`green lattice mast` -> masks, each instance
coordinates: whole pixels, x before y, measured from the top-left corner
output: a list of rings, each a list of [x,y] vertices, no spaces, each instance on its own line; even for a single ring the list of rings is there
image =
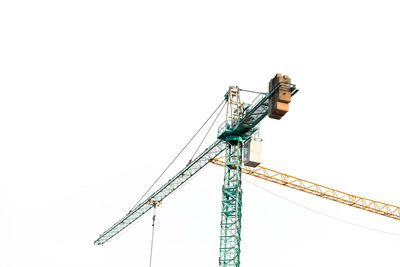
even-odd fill
[[[225,163],[224,182],[222,192],[221,230],[220,235],[220,247],[219,266],[239,266],[240,262],[241,218],[242,197],[241,178],[242,154],[243,140],[242,136],[233,134],[225,137],[226,144],[225,155]],[[240,99],[240,91],[238,87],[230,87],[227,94],[228,102],[227,108],[226,127],[228,129],[239,123],[243,113],[243,108]]]
[[[242,198],[241,177],[242,147],[243,139],[239,136],[232,136],[227,138],[227,143],[225,159],[226,164],[225,169],[224,183],[222,191],[221,231],[220,236],[220,247],[219,266],[239,266],[240,260],[240,249],[241,215]]]

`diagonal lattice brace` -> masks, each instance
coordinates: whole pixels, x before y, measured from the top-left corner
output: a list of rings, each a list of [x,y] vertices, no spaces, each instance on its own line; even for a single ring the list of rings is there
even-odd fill
[[[226,148],[225,142],[221,140],[217,140],[203,152],[164,185],[136,207],[130,211],[120,220],[99,236],[100,237],[93,243],[97,245],[102,245],[123,230],[153,207],[152,204],[153,201],[161,201],[193,176],[213,159],[219,155]]]

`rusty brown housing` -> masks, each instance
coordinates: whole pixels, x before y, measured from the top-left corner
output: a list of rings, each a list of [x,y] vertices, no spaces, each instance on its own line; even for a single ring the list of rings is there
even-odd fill
[[[270,80],[269,85],[269,89],[270,93],[276,86],[280,86],[273,94],[269,99],[269,112],[268,116],[271,118],[280,120],[289,110],[289,104],[291,100],[291,94],[290,89],[291,79],[286,75],[282,76],[279,72],[275,77]]]

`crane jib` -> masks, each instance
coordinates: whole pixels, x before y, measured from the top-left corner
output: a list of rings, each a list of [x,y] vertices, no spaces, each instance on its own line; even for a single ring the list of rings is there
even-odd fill
[[[123,230],[153,207],[152,201],[161,201],[195,174],[223,151],[225,150],[225,142],[221,140],[217,140],[190,163],[186,166],[164,185],[136,207],[130,211],[124,217],[103,233],[99,237],[93,244],[102,245]]]

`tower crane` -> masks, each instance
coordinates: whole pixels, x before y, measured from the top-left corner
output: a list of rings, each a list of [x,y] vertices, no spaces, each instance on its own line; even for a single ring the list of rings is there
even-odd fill
[[[285,75],[278,74],[270,80],[268,92],[259,93],[251,104],[246,104],[241,101],[240,92],[245,90],[235,86],[230,86],[225,96],[225,101],[227,105],[226,120],[218,129],[217,140],[208,147],[162,186],[148,197],[133,208],[121,219],[105,231],[94,241],[94,245],[102,245],[111,239],[151,209],[156,207],[170,194],[176,190],[209,163],[215,164],[224,167],[224,181],[222,189],[222,206],[221,211],[220,234],[219,267],[240,267],[240,257],[242,193],[242,172],[265,180],[364,210],[395,219],[400,220],[400,207],[360,197],[333,189],[260,166],[260,154],[259,123],[267,116],[279,120],[288,112],[291,99],[298,91],[295,85],[291,83],[291,79]],[[222,152],[226,152],[224,156],[218,157]]]

